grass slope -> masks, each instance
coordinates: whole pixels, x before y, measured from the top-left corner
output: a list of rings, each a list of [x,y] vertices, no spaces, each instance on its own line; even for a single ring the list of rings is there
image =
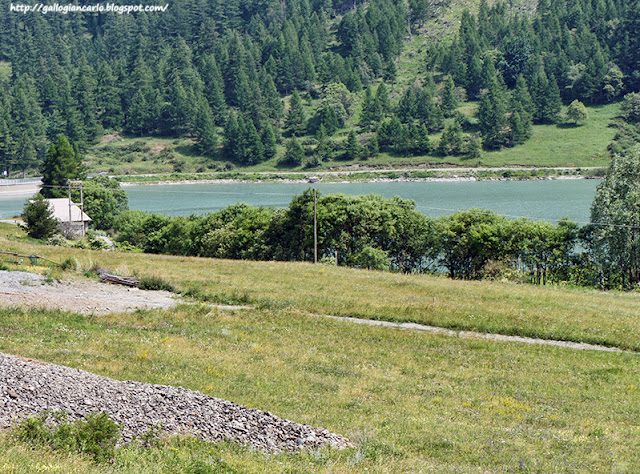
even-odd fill
[[[484,281],[453,281],[446,278],[427,275],[407,275],[301,263],[239,261],[95,251],[49,247],[27,243],[11,229],[0,234],[0,247],[25,254],[37,254],[59,261],[74,256],[85,269],[94,264],[111,269],[122,275],[138,274],[159,276],[201,299],[222,303],[249,303],[272,309],[292,308],[307,313],[396,321],[409,321],[449,328],[600,344],[640,351],[638,307],[638,296],[634,293],[603,292],[581,288],[544,287]]]
[[[481,282],[454,282],[445,279],[289,263],[228,261],[53,248],[25,241],[18,230],[0,226],[0,248],[59,259],[74,256],[84,268],[96,263],[123,274],[154,274],[220,302],[250,302],[258,305],[252,310],[224,311],[203,305],[185,306],[169,311],[150,311],[94,317],[58,311],[0,309],[0,351],[80,368],[115,378],[183,386],[348,436],[358,443],[356,448],[340,452],[324,451],[297,454],[266,455],[228,444],[208,444],[184,438],[163,441],[149,450],[131,446],[119,452],[110,465],[117,472],[456,472],[521,470],[525,472],[639,470],[640,416],[638,408],[640,361],[638,354],[607,353],[454,338],[437,335],[356,325],[314,316],[310,313],[422,321],[454,327],[482,328],[503,333],[528,333],[593,341],[637,348],[637,295]],[[46,469],[55,472],[102,472],[110,466],[95,466],[79,455],[28,449],[5,435],[0,436],[0,471],[23,472]]]

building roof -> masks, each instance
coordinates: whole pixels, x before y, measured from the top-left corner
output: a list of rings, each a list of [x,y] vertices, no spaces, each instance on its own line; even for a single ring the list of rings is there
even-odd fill
[[[55,218],[62,222],[69,222],[69,198],[55,198],[53,199],[47,199],[53,212]],[[86,213],[82,212],[78,206],[71,202],[71,222],[87,222],[92,220]]]

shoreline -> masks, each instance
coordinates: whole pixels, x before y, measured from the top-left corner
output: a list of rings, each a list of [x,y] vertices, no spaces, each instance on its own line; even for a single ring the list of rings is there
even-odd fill
[[[168,175],[142,175],[110,176],[119,180],[122,187],[139,186],[207,184],[248,184],[271,183],[293,184],[370,183],[435,182],[523,181],[569,180],[580,179],[600,179],[602,167],[588,168],[555,168],[513,167],[511,168],[449,168],[425,170],[421,169],[355,170],[280,173],[276,172],[238,172],[224,173],[218,178],[211,174],[204,174],[201,180],[197,174],[184,173],[184,177]],[[25,196],[36,192],[41,188],[41,183],[31,183],[13,184],[0,186],[0,196]]]
[[[233,177],[194,178],[187,174],[184,178],[162,175],[113,176],[120,181],[121,187],[159,185],[202,184],[248,184],[271,183],[293,184],[372,183],[433,182],[468,182],[491,181],[537,181],[587,179],[600,179],[603,173],[599,173],[602,167],[592,168],[492,168],[442,169],[425,171],[420,169],[337,171],[311,172],[307,173],[297,172],[286,173],[262,172],[258,173],[236,172]],[[247,175],[243,179],[242,174]]]

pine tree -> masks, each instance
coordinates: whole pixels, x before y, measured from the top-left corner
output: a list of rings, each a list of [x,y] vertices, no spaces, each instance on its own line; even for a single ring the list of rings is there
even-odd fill
[[[498,149],[509,144],[508,136],[509,128],[507,122],[507,116],[506,103],[503,89],[495,77],[489,87],[489,89],[483,96],[478,112],[478,118],[482,134],[483,146],[487,149]]]
[[[448,126],[443,133],[438,146],[438,153],[443,156],[449,156],[451,155],[455,156],[463,153],[464,145],[464,140],[460,123],[456,120]]]
[[[276,137],[271,124],[267,123],[264,127],[262,131],[261,137],[264,151],[264,156],[267,160],[272,158],[276,155],[277,151],[277,142]]]
[[[429,153],[433,151],[433,147],[430,140],[429,136],[429,132],[426,126],[423,124],[415,128],[414,145],[414,149],[417,155],[424,155]]]
[[[447,117],[451,117],[458,104],[456,93],[456,87],[453,80],[450,76],[445,83],[442,94],[442,104],[441,108],[446,118]]]
[[[98,119],[105,129],[119,129],[123,124],[124,119],[121,99],[120,95],[121,89],[117,86],[117,82],[112,69],[108,63],[102,62],[97,74],[96,101]]]
[[[238,124],[238,118],[235,112],[231,111],[228,115],[224,128],[224,153],[226,157],[235,162],[238,157],[242,143],[241,142],[242,138],[240,132]]]
[[[29,236],[36,239],[46,239],[52,236],[56,231],[58,227],[58,223],[49,204],[41,194],[36,194],[36,196],[24,206],[24,222]]]
[[[324,125],[321,124],[318,130],[316,137],[318,143],[315,149],[315,153],[318,157],[320,161],[327,161],[330,157],[331,150],[329,144],[329,138]]]
[[[362,152],[362,148],[358,141],[357,137],[354,130],[352,129],[349,134],[345,148],[344,158],[347,160],[354,160],[360,157]]]
[[[196,141],[198,151],[204,155],[211,156],[217,151],[218,143],[212,112],[207,101],[203,99],[196,110],[194,121],[194,129],[193,133]]]
[[[42,164],[41,170],[42,176],[42,188],[40,192],[46,198],[64,197],[67,193],[66,187],[69,180],[78,179],[82,179],[82,166],[78,150],[73,147],[64,135],[59,135],[56,143],[51,145]]]
[[[375,109],[374,120],[378,122],[383,119],[388,112],[390,112],[390,93],[388,88],[383,81],[378,87],[376,92],[375,101]]]
[[[244,155],[244,163],[250,165],[256,164],[264,160],[264,147],[256,129],[252,121],[248,120],[246,124],[246,132],[245,141],[246,143]]]
[[[368,128],[374,123],[376,115],[375,98],[374,98],[370,88],[366,88],[361,106],[360,125],[364,128]]]
[[[292,167],[299,166],[302,162],[304,158],[304,151],[301,146],[297,139],[294,137],[286,141],[285,147],[285,152],[284,156],[280,161],[281,164]]]
[[[97,86],[97,82],[93,68],[83,59],[73,82],[74,88],[75,101],[78,105],[79,116],[82,122],[87,141],[89,143],[95,143],[102,134],[104,130],[98,120],[98,111],[96,95]]]
[[[292,136],[297,136],[302,135],[306,127],[305,128],[306,115],[303,108],[302,101],[296,89],[291,98],[289,106],[285,119],[285,127]]]

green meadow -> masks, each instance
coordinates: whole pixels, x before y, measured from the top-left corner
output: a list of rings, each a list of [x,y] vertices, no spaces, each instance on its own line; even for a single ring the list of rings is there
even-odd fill
[[[84,316],[63,311],[34,309],[0,309],[0,351],[74,367],[119,379],[183,386],[348,436],[357,447],[341,451],[326,450],[271,455],[230,444],[211,444],[184,437],[163,439],[154,447],[125,446],[110,463],[97,465],[81,455],[35,448],[16,442],[6,430],[0,438],[0,472],[447,472],[633,472],[640,469],[639,354],[584,351],[555,347],[452,337],[405,330],[365,326],[319,317],[325,315],[424,322],[444,327],[592,342],[638,350],[638,294],[488,282],[461,282],[423,275],[403,275],[298,263],[228,261],[107,252],[41,246],[24,238],[18,230],[0,226],[0,249],[44,256],[59,261],[73,256],[80,266],[76,272],[4,263],[12,269],[36,270],[57,278],[81,278],[81,272],[96,264],[121,274],[157,275],[192,295],[192,302],[168,311],[141,311],[103,316]],[[228,311],[209,305],[213,303],[241,303],[252,308]]]

